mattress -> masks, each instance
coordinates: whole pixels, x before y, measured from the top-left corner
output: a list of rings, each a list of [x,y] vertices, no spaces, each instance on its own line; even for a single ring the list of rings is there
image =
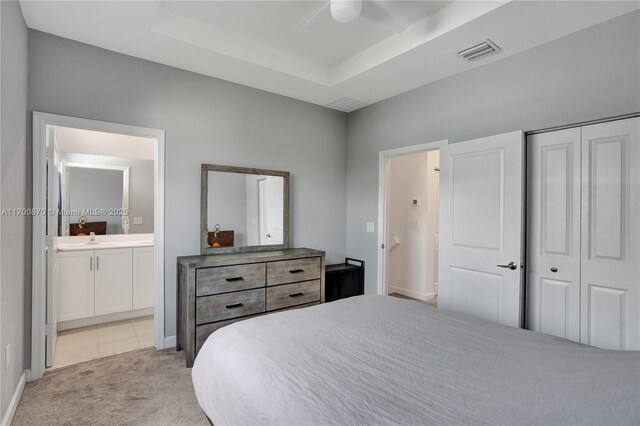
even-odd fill
[[[275,424],[279,425],[326,424],[352,425],[371,424],[519,424],[640,424],[640,352],[604,350],[525,330],[506,327],[458,314],[446,313],[417,302],[384,296],[364,295],[303,309],[282,312],[244,321],[222,328],[211,335],[198,354],[191,374],[199,405],[215,425]]]

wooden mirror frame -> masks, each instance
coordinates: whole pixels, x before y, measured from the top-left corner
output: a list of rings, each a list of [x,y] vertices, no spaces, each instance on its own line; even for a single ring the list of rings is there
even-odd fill
[[[206,164],[201,164],[201,213],[200,236],[201,254],[218,254],[235,253],[267,251],[288,249],[289,245],[289,182],[290,172],[229,166]],[[207,241],[208,233],[207,221],[208,215],[208,172],[221,172],[245,174],[276,176],[283,177],[283,243],[281,244],[234,247],[227,247],[213,248],[209,246]]]

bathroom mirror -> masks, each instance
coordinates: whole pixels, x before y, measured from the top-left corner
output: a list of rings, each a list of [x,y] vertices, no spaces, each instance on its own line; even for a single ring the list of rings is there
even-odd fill
[[[124,166],[61,161],[59,171],[60,198],[58,202],[60,209],[64,214],[59,215],[58,228],[58,236],[79,236],[88,235],[92,232],[97,235],[129,234],[129,167]]]
[[[201,171],[201,254],[250,252],[283,249],[288,247],[289,239],[289,172],[215,165],[202,164]]]

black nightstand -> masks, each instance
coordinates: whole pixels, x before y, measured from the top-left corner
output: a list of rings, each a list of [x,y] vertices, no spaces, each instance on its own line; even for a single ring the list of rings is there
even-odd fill
[[[364,295],[364,261],[349,258],[345,258],[345,263],[328,265],[325,266],[325,302],[329,302],[358,295]]]

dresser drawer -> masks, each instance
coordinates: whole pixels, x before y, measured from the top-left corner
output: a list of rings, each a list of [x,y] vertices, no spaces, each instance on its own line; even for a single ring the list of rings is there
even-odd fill
[[[307,258],[283,261],[271,262],[267,263],[267,285],[270,286],[309,280],[320,279],[321,275],[321,257],[314,257],[312,258]]]
[[[267,311],[271,311],[314,302],[320,301],[320,280],[313,280],[304,282],[282,285],[274,287],[268,287],[266,296],[267,304]]]
[[[201,297],[196,299],[196,325],[236,318],[265,312],[265,288],[242,291],[217,295]]]
[[[263,263],[229,266],[196,269],[196,296],[202,296],[241,290],[265,286],[265,264]]]
[[[264,314],[259,314],[251,316],[216,322],[214,323],[196,326],[196,352],[199,351],[202,346],[211,333],[225,326],[241,321],[251,318],[258,317]]]

